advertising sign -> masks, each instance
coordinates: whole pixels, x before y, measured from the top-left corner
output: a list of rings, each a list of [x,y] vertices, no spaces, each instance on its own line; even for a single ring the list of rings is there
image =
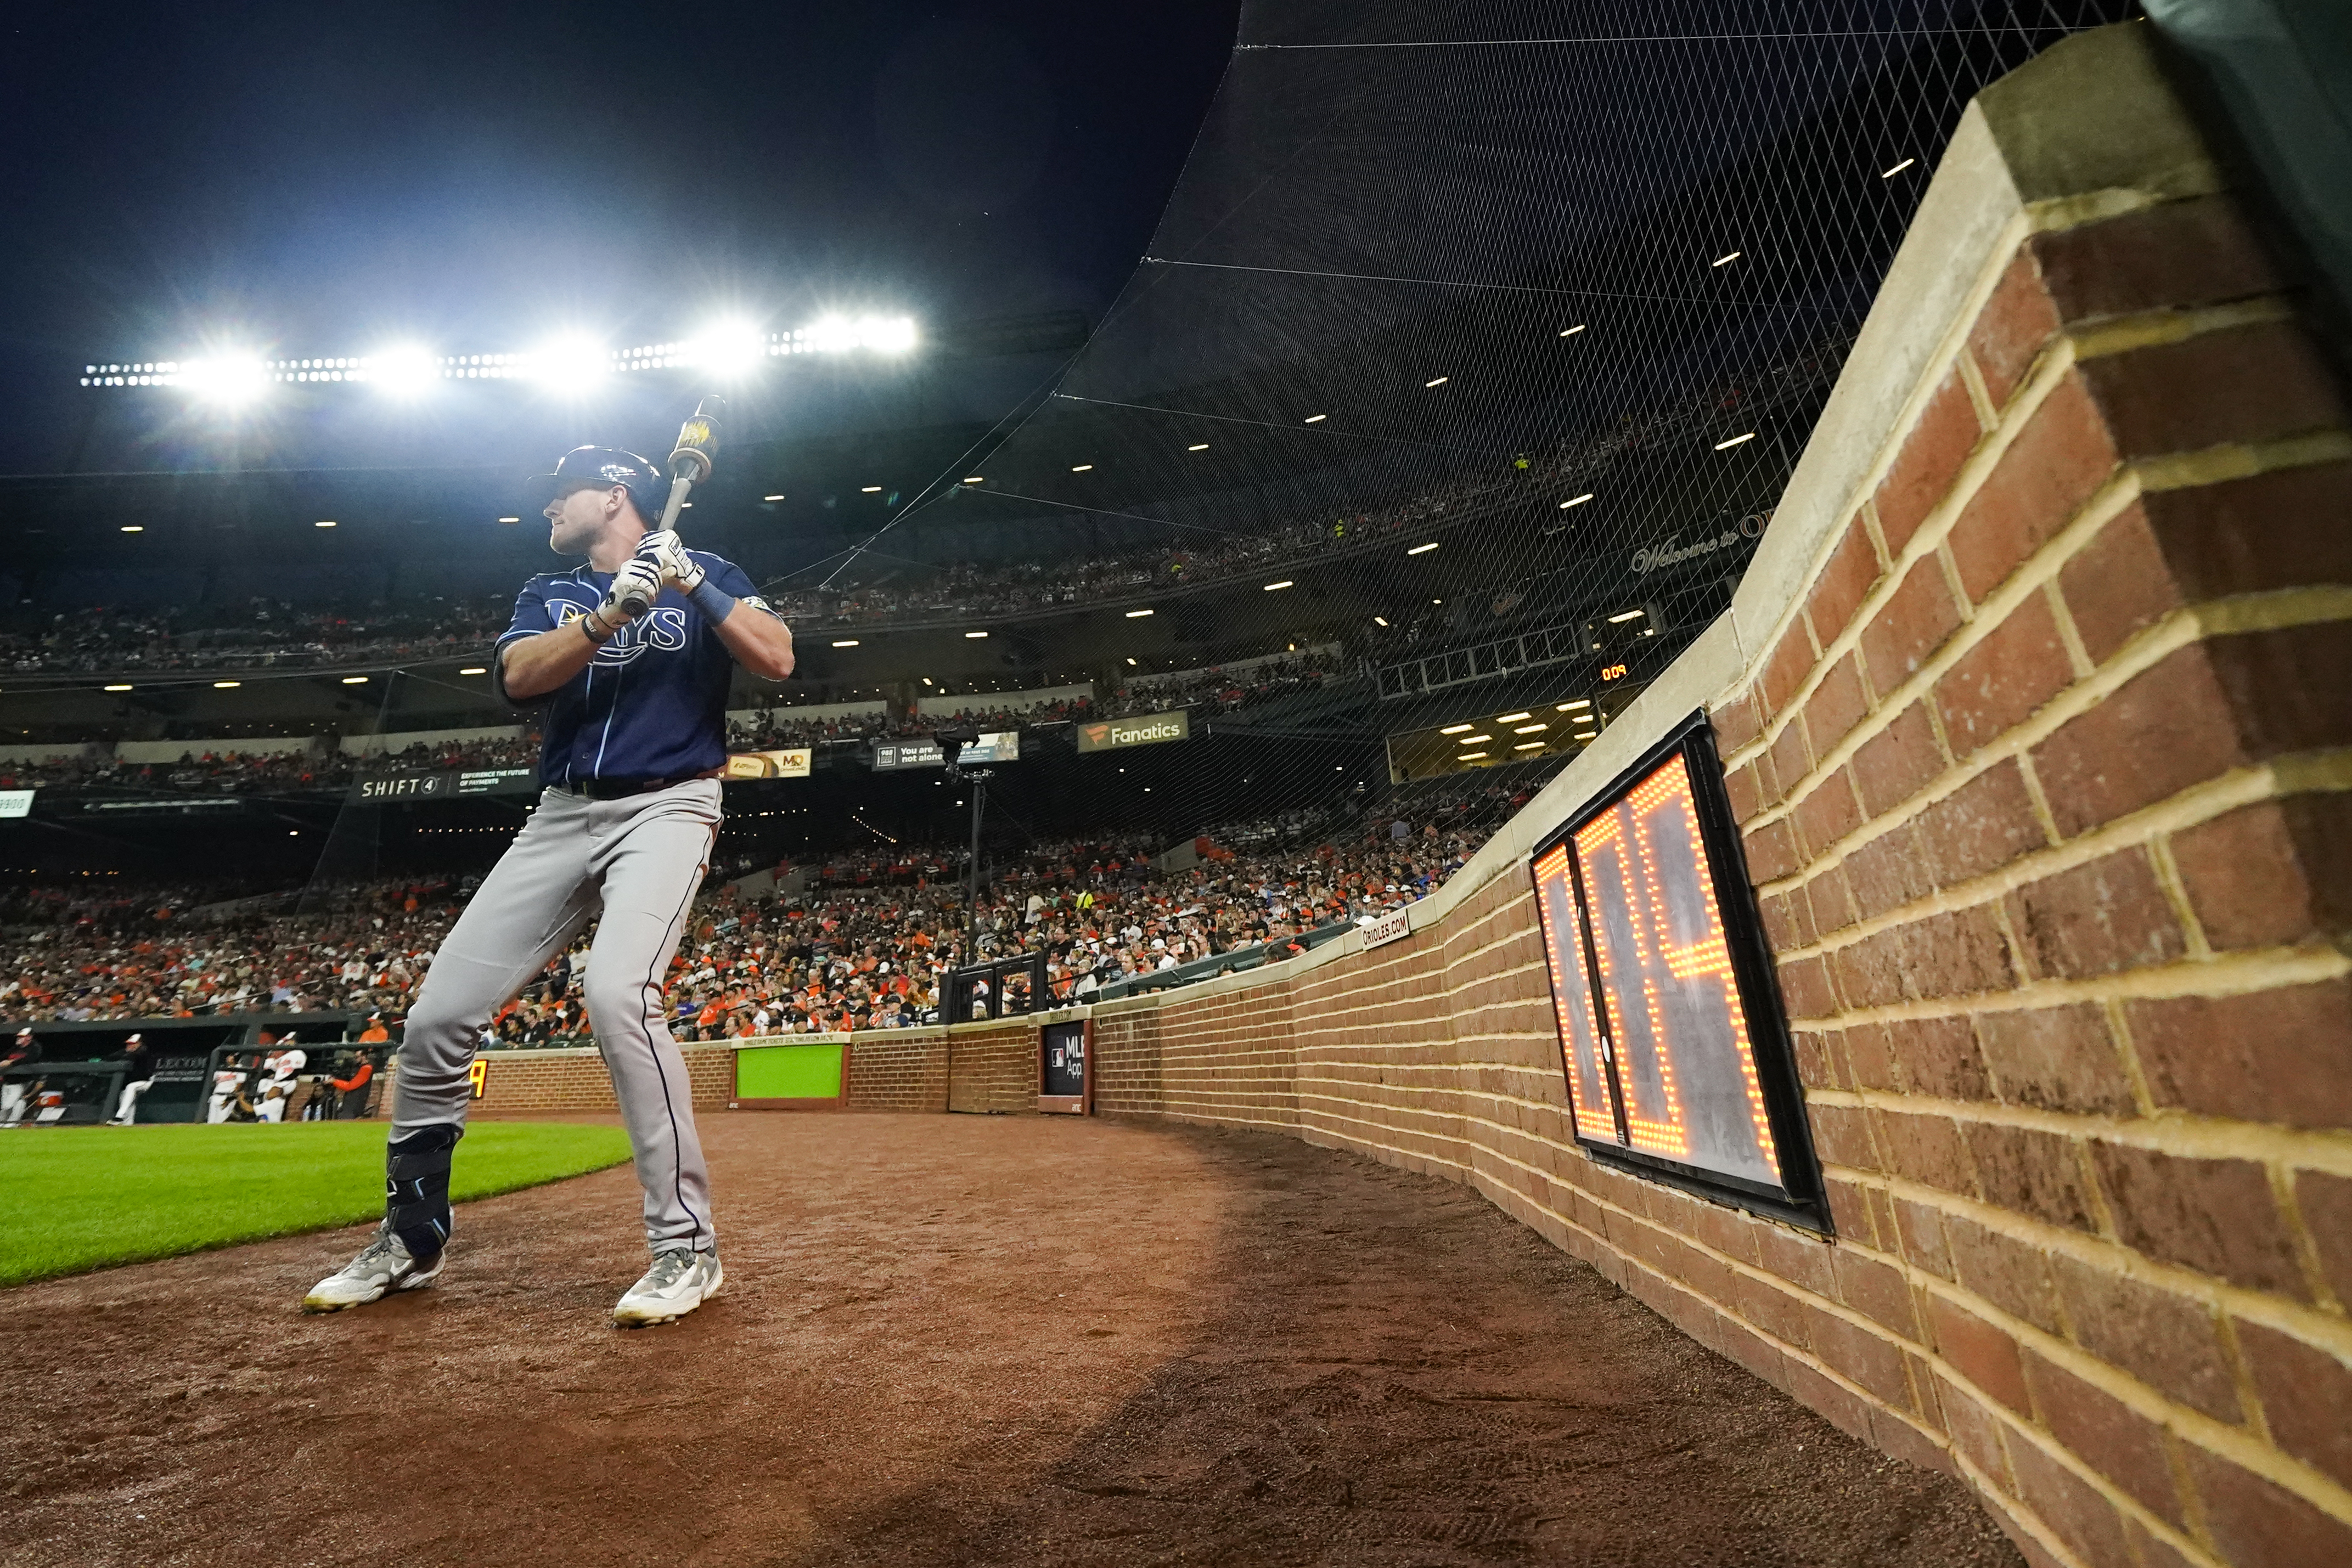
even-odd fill
[[[1532,870],[1576,1140],[1600,1154],[1820,1229],[1828,1224],[1779,996],[1705,716],[1700,715],[1536,849]]]
[[[533,793],[540,788],[535,766],[464,771],[446,771],[363,778],[354,782],[347,800],[352,804],[377,804],[405,800],[450,799],[487,794]]]
[[[13,819],[27,817],[37,790],[32,789],[0,790],[0,819]]]
[[[811,776],[812,748],[800,747],[733,754],[729,757],[724,776],[729,779],[777,778],[782,779],[804,779]]]
[[[1189,739],[1189,710],[1180,709],[1150,715],[1079,725],[1076,729],[1078,752],[1084,753]]]
[[[915,768],[944,768],[945,751],[935,742],[928,740],[877,741],[873,767],[878,771]],[[963,747],[960,754],[960,765],[975,766],[1018,760],[1020,736],[1018,731],[982,732],[976,744]]]
[[[1410,905],[1396,910],[1362,927],[1362,947],[1369,949],[1405,938],[1412,934]]]

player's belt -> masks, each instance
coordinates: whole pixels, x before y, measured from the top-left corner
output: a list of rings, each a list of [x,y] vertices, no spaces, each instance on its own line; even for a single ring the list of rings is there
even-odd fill
[[[627,798],[690,781],[718,777],[718,769],[685,776],[659,778],[594,778],[555,783],[550,787],[560,791],[588,799],[607,800]]]

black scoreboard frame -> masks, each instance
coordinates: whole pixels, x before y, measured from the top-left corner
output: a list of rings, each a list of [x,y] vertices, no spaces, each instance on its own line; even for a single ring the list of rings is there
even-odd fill
[[[1553,991],[1552,1016],[1576,1143],[1597,1161],[1715,1201],[1738,1207],[1828,1237],[1834,1234],[1771,949],[1764,931],[1711,724],[1703,708],[1689,716],[1531,849],[1527,864]],[[1778,1189],[1732,1174],[1658,1155],[1619,1142],[1588,1138],[1577,1122],[1573,1045],[1564,1030],[1550,953],[1552,938],[1536,867],[1555,849],[1567,844],[1570,866],[1577,864],[1574,834],[1623,801],[1635,789],[1677,756],[1683,760],[1738,996],[1745,1016],[1750,1058],[1782,1181]],[[1622,1122],[1624,1093],[1613,1056],[1604,1061],[1613,1103]],[[1606,1019],[1610,998],[1594,987],[1595,1019]]]

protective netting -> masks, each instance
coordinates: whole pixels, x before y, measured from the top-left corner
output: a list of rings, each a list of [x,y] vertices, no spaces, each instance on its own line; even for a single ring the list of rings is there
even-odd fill
[[[1131,652],[1103,660],[1103,710],[1192,705],[1192,740],[1151,758],[1093,786],[1097,817],[1166,838],[1307,810],[1360,811],[1431,788],[1510,801],[1568,757],[1727,604],[1959,116],[1977,90],[2073,30],[2127,16],[2124,0],[1901,0],[1823,4],[1441,5],[1286,2],[1248,5],[1231,65],[1145,260],[1060,382],[1024,418],[906,505],[867,556],[822,569],[838,583],[878,566],[908,580],[907,539],[969,537],[1083,582],[1087,604],[1145,610]],[[1279,702],[1221,705],[1217,675],[1157,695],[1139,676],[1294,653],[1310,680]]]

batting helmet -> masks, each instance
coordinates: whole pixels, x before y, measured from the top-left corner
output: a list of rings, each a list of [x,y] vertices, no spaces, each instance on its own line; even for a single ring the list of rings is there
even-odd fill
[[[530,509],[541,509],[559,495],[585,485],[606,488],[616,484],[626,487],[641,517],[649,528],[655,526],[662,512],[667,481],[654,463],[638,455],[619,449],[583,444],[563,455],[552,474],[534,476],[526,484],[523,499]]]

